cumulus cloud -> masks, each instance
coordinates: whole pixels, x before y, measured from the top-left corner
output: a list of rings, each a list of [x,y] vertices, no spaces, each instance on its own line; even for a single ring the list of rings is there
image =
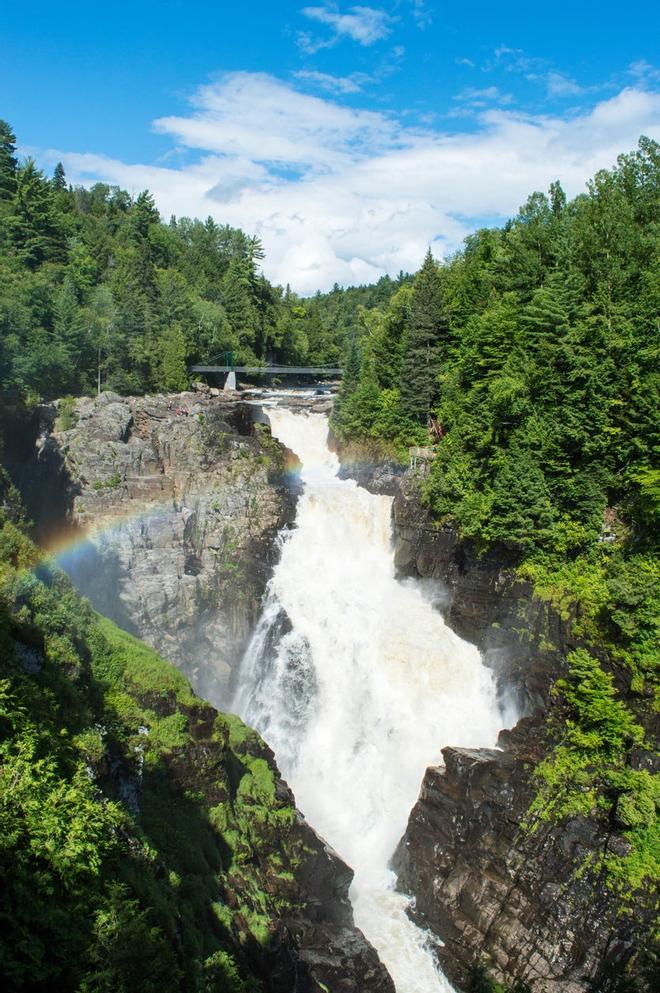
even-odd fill
[[[369,46],[386,37],[391,31],[392,17],[382,9],[365,6],[352,6],[347,13],[342,13],[333,5],[326,6],[312,6],[303,8],[301,13],[308,18],[332,29],[333,35],[328,41],[315,41],[308,33],[303,33],[298,37],[303,48],[311,53],[323,47],[328,47],[341,37],[347,37],[364,46]]]
[[[276,283],[289,283],[301,293],[376,279],[383,274],[418,268],[429,243],[438,257],[455,250],[468,233],[484,221],[511,216],[531,191],[546,188],[558,177],[570,196],[584,189],[584,183],[598,168],[611,166],[618,153],[634,146],[641,132],[660,139],[660,95],[632,87],[571,118],[527,115],[502,107],[479,111],[473,130],[452,133],[434,128],[417,129],[388,114],[340,106],[331,99],[307,95],[278,79],[260,74],[232,73],[196,91],[189,115],[160,118],[154,127],[188,149],[192,164],[131,165],[97,155],[53,151],[43,158],[62,161],[72,182],[102,181],[119,184],[135,193],[149,187],[164,215],[210,216],[260,236],[267,253],[263,271]]]

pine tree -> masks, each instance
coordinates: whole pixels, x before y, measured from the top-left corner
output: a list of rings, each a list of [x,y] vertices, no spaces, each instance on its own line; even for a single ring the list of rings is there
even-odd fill
[[[232,330],[239,341],[241,350],[238,358],[250,362],[255,356],[253,350],[257,339],[256,315],[252,300],[250,274],[250,264],[243,258],[235,256],[231,260],[221,286],[221,300],[228,317]]]
[[[356,335],[352,334],[349,339],[347,353],[343,371],[341,394],[346,396],[353,392],[357,387],[360,378],[361,364],[361,359],[358,345]]]
[[[160,216],[155,204],[152,194],[147,190],[139,194],[131,212],[131,220],[134,236],[138,239],[147,239],[151,225],[159,224]]]
[[[189,378],[186,363],[186,346],[185,337],[179,323],[175,323],[163,333],[159,343],[161,375],[161,382],[165,389],[178,392],[186,389],[189,384]]]
[[[0,200],[10,199],[14,196],[16,189],[17,160],[15,155],[16,149],[16,137],[9,124],[3,120],[0,120]]]
[[[13,213],[8,222],[9,235],[18,252],[19,257],[29,268],[35,268],[45,261],[59,261],[64,258],[66,249],[64,233],[60,228],[53,201],[53,191],[51,185],[32,160],[28,159],[18,171]]]
[[[61,162],[58,162],[54,169],[52,181],[53,188],[57,191],[62,191],[67,189],[66,178],[64,168]]]
[[[438,396],[438,379],[442,360],[449,338],[449,328],[443,306],[441,280],[437,266],[429,249],[413,287],[410,318],[405,334],[400,393],[403,413],[417,423],[425,425],[432,408]]]
[[[401,375],[405,330],[410,314],[411,287],[404,285],[391,297],[386,313],[382,316],[373,333],[372,348],[378,381],[382,389],[398,389]]]
[[[556,181],[551,184],[549,189],[551,209],[554,216],[556,217],[560,216],[566,206],[567,200],[566,195],[559,181]]]
[[[54,332],[58,339],[63,342],[70,354],[80,361],[84,349],[82,316],[77,297],[75,286],[71,277],[67,276],[55,297],[54,304]]]

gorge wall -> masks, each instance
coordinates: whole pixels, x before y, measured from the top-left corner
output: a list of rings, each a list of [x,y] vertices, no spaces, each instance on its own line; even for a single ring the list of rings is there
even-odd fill
[[[534,790],[529,771],[546,751],[545,726],[552,684],[564,672],[566,655],[574,647],[570,619],[561,619],[516,576],[517,559],[503,547],[481,555],[450,526],[437,528],[421,504],[418,476],[389,467],[345,466],[341,471],[376,492],[394,494],[393,521],[396,565],[399,573],[436,583],[436,600],[452,629],[480,648],[511,714],[524,714],[514,730],[501,733],[498,749],[444,748],[445,765],[430,767],[393,861],[401,889],[414,896],[417,920],[445,943],[437,951],[444,970],[455,983],[464,984],[469,966],[482,955],[498,979],[527,981],[535,993],[583,993],[602,960],[626,960],[639,938],[629,918],[618,916],[619,905],[598,879],[579,871],[590,852],[623,850],[624,839],[585,818],[576,818],[559,828],[542,825],[532,834],[523,827]],[[297,488],[287,472],[295,460],[255,420],[255,409],[239,399],[210,393],[123,399],[113,394],[78,401],[68,420],[54,403],[37,408],[28,427],[7,433],[7,463],[44,543],[61,543],[61,563],[97,608],[176,663],[191,679],[198,694],[218,703],[228,699],[233,669],[252,631],[277,551],[276,533],[294,519]],[[392,989],[368,945],[345,916],[341,941],[322,926],[309,939],[309,957],[331,969],[334,990]],[[321,875],[331,890],[346,895],[351,873],[333,855]],[[297,926],[305,930],[310,920],[304,914]],[[364,972],[355,973],[355,956]]]
[[[276,553],[276,535],[295,516],[294,460],[258,421],[258,411],[235,396],[208,392],[131,398],[105,392],[95,399],[83,398],[64,414],[57,404],[40,405],[26,423],[18,417],[7,432],[6,465],[22,496],[41,543],[58,551],[60,563],[97,609],[174,662],[189,676],[197,692],[216,703],[226,700],[233,663],[240,658],[255,621]]]
[[[621,913],[621,901],[592,873],[583,871],[586,857],[600,851],[626,852],[626,842],[609,827],[579,816],[557,826],[542,824],[532,831],[524,827],[534,792],[530,771],[548,749],[546,729],[552,683],[565,672],[565,655],[575,646],[570,635],[570,620],[563,620],[533,594],[531,586],[515,577],[516,558],[503,547],[479,556],[471,543],[461,540],[452,526],[436,527],[421,502],[419,478],[408,472],[401,477],[393,509],[395,553],[399,572],[440,582],[442,612],[455,631],[479,646],[488,665],[494,669],[500,691],[524,716],[511,731],[500,732],[498,750],[443,748],[444,766],[428,768],[418,800],[392,862],[401,888],[415,896],[416,917],[444,942],[438,953],[444,970],[457,984],[465,981],[469,966],[482,956],[498,980],[527,982],[535,993],[579,993],[591,988],[588,983],[603,961],[622,962],[636,950],[641,921]]]

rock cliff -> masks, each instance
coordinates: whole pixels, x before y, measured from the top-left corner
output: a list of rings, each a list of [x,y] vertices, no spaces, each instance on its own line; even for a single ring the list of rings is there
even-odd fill
[[[97,609],[146,642],[186,672],[199,694],[215,703],[226,702],[232,667],[240,658],[255,621],[277,549],[276,533],[294,517],[296,494],[292,456],[270,437],[267,427],[256,422],[255,408],[234,397],[209,392],[133,398],[103,392],[97,399],[79,399],[69,411],[53,403],[36,409],[29,426],[7,432],[7,465],[43,543],[60,550],[60,563]]]
[[[452,526],[434,526],[421,502],[418,476],[404,474],[392,507],[396,565],[401,573],[439,581],[443,594],[439,600],[448,623],[463,637],[478,645],[497,678],[501,698],[525,715],[512,731],[502,731],[496,750],[443,748],[444,766],[429,768],[393,861],[400,888],[414,896],[417,919],[443,941],[438,954],[446,973],[459,984],[465,981],[469,966],[482,956],[500,981],[526,981],[535,993],[583,993],[603,961],[623,962],[635,951],[645,921],[630,914],[595,875],[584,868],[589,854],[606,850],[624,854],[627,843],[612,830],[586,818],[575,818],[559,826],[542,824],[530,830],[527,813],[535,791],[530,772],[547,751],[546,723],[551,685],[565,670],[565,654],[575,646],[570,634],[570,622],[560,619],[547,605],[534,597],[531,586],[516,579],[516,559],[502,547],[480,555],[469,542],[461,540]]]

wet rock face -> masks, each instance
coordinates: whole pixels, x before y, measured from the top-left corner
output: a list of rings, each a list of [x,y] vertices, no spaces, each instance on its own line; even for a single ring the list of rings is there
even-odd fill
[[[277,530],[294,519],[296,492],[286,484],[286,452],[253,419],[253,408],[237,399],[195,393],[129,399],[107,392],[95,399],[82,399],[76,403],[77,424],[68,430],[59,431],[54,404],[42,408],[33,448],[13,464],[13,473],[43,540],[63,537],[65,550],[60,562],[97,609],[146,642],[185,671],[199,694],[216,703],[227,703],[232,670],[242,654],[258,612],[261,599],[275,557]],[[76,536],[89,539],[67,553],[66,547]]]
[[[500,740],[505,750],[444,748],[445,767],[428,768],[420,795],[393,860],[401,888],[415,895],[417,917],[445,942],[438,953],[445,972],[458,984],[467,980],[467,967],[482,955],[500,980],[525,980],[536,993],[581,993],[605,956],[625,957],[636,936],[629,921],[617,917],[616,900],[591,874],[577,873],[587,855],[624,842],[607,835],[594,822],[578,817],[558,829],[541,824],[533,833],[524,827],[526,812],[534,794],[527,769],[543,756],[542,722],[525,718],[514,732],[504,732]]]

